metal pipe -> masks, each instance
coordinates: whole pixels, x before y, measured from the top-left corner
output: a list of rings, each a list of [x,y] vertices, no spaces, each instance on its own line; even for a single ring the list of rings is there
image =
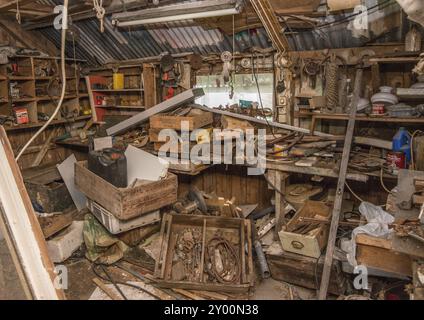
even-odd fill
[[[266,279],[270,277],[271,275],[263,249],[261,244],[260,241],[256,240],[254,243],[254,247],[259,264],[260,268],[261,275],[263,279]]]

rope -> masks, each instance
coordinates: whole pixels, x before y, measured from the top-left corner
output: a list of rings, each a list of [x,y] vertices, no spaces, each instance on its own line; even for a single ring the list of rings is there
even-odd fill
[[[17,0],[16,3],[16,20],[17,20],[20,25],[21,23],[21,17],[19,4],[19,0]]]
[[[94,9],[96,12],[96,16],[97,18],[100,22],[100,32],[103,33],[104,31],[104,17],[106,12],[104,8],[103,7],[103,0],[93,0]]]

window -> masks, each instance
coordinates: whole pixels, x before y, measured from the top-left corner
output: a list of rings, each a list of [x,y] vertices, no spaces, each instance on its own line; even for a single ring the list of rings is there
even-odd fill
[[[196,103],[208,106],[213,108],[240,103],[240,100],[250,101],[259,103],[259,99],[258,92],[255,80],[252,74],[236,74],[234,84],[234,95],[231,100],[229,96],[230,92],[230,88],[228,84],[224,84],[223,78],[221,75],[197,76],[196,79],[197,87],[202,88],[206,94],[202,97],[196,100]],[[273,97],[274,83],[273,74],[269,73],[261,73],[257,75],[263,107],[273,109]]]

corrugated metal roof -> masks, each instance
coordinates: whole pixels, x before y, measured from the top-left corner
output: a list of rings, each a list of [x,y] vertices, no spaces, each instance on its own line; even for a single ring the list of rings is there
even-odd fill
[[[172,53],[193,52],[200,54],[220,53],[226,50],[232,50],[232,37],[225,34],[218,29],[206,29],[189,22],[174,22],[159,26],[139,27],[132,29],[119,29],[111,25],[111,17],[105,17],[105,33],[100,33],[98,19],[92,18],[74,23],[74,27],[79,30],[80,36],[75,48],[77,58],[85,59],[91,64],[102,64],[110,60],[121,60],[148,57],[158,55],[165,51]],[[293,50],[315,50],[327,48],[357,47],[365,44],[369,39],[353,37],[352,32],[346,28],[346,24],[340,24],[319,29],[321,31],[309,30],[286,33]],[[260,28],[235,34],[235,51],[242,51],[251,46],[263,48],[269,48],[271,44],[264,29]],[[60,32],[52,27],[38,29],[57,46],[60,47]],[[378,41],[400,41],[400,33],[393,32]],[[67,46],[67,56],[73,57],[74,48],[71,40]],[[324,18],[323,22],[330,22],[345,17],[341,15]],[[55,0],[40,0],[51,3]]]

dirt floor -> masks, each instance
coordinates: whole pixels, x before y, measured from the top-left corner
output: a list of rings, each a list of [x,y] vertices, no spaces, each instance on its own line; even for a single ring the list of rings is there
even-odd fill
[[[65,264],[68,269],[68,287],[65,291],[68,300],[88,300],[97,286],[91,281],[95,276],[92,270],[92,265],[88,260],[84,259],[69,259]],[[262,281],[257,284],[250,299],[255,300],[303,300],[314,299],[316,296],[315,291],[295,286],[279,281],[274,280],[271,278]],[[18,276],[8,249],[4,240],[0,241],[0,300],[7,300],[26,299],[20,284]]]
[[[21,300],[26,298],[23,290],[20,283],[17,272],[14,265],[8,248],[5,240],[0,240],[0,300]]]

